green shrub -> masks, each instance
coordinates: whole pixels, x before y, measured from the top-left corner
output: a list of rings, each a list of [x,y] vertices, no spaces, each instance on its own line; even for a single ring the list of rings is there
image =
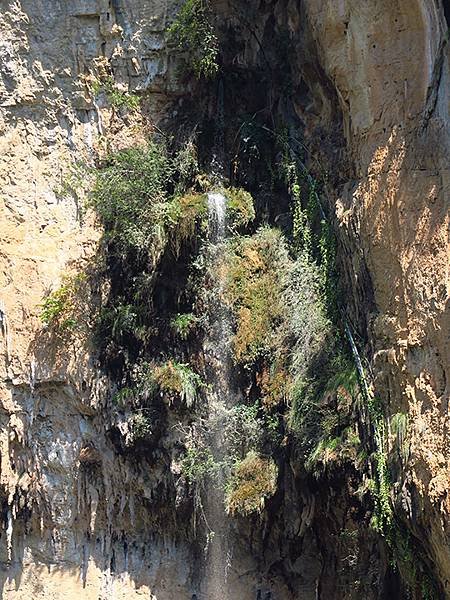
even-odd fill
[[[208,479],[215,477],[218,471],[219,467],[214,458],[211,451],[208,447],[196,447],[192,446],[187,448],[186,454],[181,463],[181,470],[184,476],[189,483],[194,486],[203,487]]]
[[[227,217],[234,228],[246,226],[255,219],[254,201],[250,193],[240,188],[226,188],[222,192],[227,199]]]
[[[152,436],[153,432],[153,427],[151,417],[144,412],[140,411],[133,414],[129,420],[128,424],[130,435],[130,440],[131,444],[135,444],[136,442],[141,441],[148,440]]]
[[[191,175],[195,172],[196,166],[180,156],[186,152],[186,146],[171,158],[163,144],[150,141],[146,147],[129,148],[110,155],[95,173],[95,183],[90,193],[90,203],[97,213],[104,227],[104,239],[109,245],[109,251],[123,258],[127,257],[130,253],[147,254],[155,264],[169,242],[174,252],[178,252],[182,243],[195,235],[205,225],[207,214],[207,203],[205,194],[182,190],[189,179],[189,170],[193,169]]]
[[[259,409],[257,403],[249,405],[238,404],[229,409],[224,425],[223,436],[226,441],[227,452],[231,461],[237,461],[250,450],[258,450],[261,445],[264,432],[264,424],[263,420],[259,415]]]
[[[219,68],[218,63],[218,40],[211,22],[212,14],[209,0],[185,0],[183,5],[175,21],[170,27],[168,31],[169,40],[176,44],[178,48],[188,54],[188,59],[196,76],[209,78],[217,74]]]
[[[96,172],[96,180],[91,195],[91,204],[99,216],[104,227],[104,235],[107,242],[112,242],[120,254],[126,254],[130,249],[138,251],[148,250],[153,246],[159,246],[164,242],[165,236],[164,224],[171,218],[165,209],[167,197],[167,183],[173,173],[173,168],[164,146],[151,141],[146,148],[129,148],[110,155],[102,166]]]
[[[332,336],[333,332],[331,324],[327,316],[321,289],[321,277],[320,270],[316,263],[303,252],[290,267],[284,272],[283,293],[283,302],[286,308],[287,316],[283,333],[286,339],[285,343],[291,350],[291,368],[296,378],[303,378],[314,360],[326,350],[327,352],[333,344]]]
[[[97,95],[102,91],[104,92],[111,106],[116,109],[126,108],[131,111],[134,111],[138,109],[140,105],[140,97],[136,94],[121,90],[116,84],[112,76],[108,76],[100,79],[97,79],[93,82],[92,89],[95,95]]]
[[[239,514],[245,516],[255,513],[260,513],[264,508],[265,500],[271,497],[275,494],[277,487],[278,468],[272,459],[262,457],[253,451],[250,451],[242,461],[240,461],[235,465],[234,472],[228,485],[225,501],[227,513],[234,515]]]
[[[97,324],[97,337],[106,340],[111,340],[120,345],[124,340],[126,336],[131,336],[135,337],[139,330],[139,320],[137,311],[135,306],[131,304],[126,304],[119,299],[117,299],[114,305],[103,308],[100,312]]]

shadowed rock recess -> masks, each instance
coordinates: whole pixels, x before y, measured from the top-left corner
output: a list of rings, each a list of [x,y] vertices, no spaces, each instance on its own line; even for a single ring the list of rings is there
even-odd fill
[[[7,600],[128,600],[239,600],[450,599],[449,243],[450,151],[449,9],[444,0],[0,0],[0,598]]]

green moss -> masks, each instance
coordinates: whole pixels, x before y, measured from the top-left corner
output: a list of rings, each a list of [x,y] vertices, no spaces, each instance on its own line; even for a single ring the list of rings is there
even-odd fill
[[[236,330],[233,341],[236,360],[243,363],[250,363],[260,356],[274,351],[276,344],[276,330],[284,315],[282,299],[283,274],[289,264],[287,249],[280,231],[264,227],[251,237],[236,238],[231,242],[222,267],[225,281],[225,300],[232,309],[236,322]]]
[[[237,228],[246,226],[255,219],[254,201],[250,193],[240,188],[227,188],[222,191],[228,201],[227,204],[227,216],[233,227]]]
[[[233,475],[228,485],[225,502],[227,513],[234,515],[239,514],[245,516],[254,513],[258,513],[262,511],[266,500],[275,494],[277,487],[278,468],[272,459],[262,457],[253,451],[250,451],[242,461],[238,462],[235,466]]]

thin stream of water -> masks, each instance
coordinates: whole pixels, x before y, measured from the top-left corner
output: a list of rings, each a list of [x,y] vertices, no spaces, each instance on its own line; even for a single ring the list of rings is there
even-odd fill
[[[208,342],[208,350],[213,368],[212,389],[208,398],[209,419],[212,435],[211,443],[213,454],[220,459],[225,457],[227,451],[226,442],[223,438],[223,421],[226,417],[226,410],[231,402],[230,384],[229,349],[231,333],[227,312],[221,301],[221,289],[218,288],[216,297],[215,320]],[[211,482],[205,496],[205,512],[211,532],[206,559],[205,596],[208,600],[231,600],[227,587],[227,578],[230,559],[229,540],[229,526],[224,506],[224,485],[223,476],[220,472],[217,479]],[[220,193],[209,193],[208,198],[209,230],[213,247],[213,260],[217,260],[221,253],[226,233],[226,197]]]

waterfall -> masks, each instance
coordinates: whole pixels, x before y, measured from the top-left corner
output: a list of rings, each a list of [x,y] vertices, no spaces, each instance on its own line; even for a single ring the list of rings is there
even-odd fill
[[[211,329],[205,344],[205,351],[211,367],[211,390],[208,394],[208,421],[211,434],[210,444],[214,456],[219,462],[225,458],[227,452],[226,441],[223,437],[223,424],[227,414],[227,406],[231,403],[230,382],[230,364],[229,351],[231,335],[231,329],[227,310],[222,301],[223,284],[219,280],[217,284],[218,288],[212,308],[214,316]],[[216,478],[211,481],[206,491],[204,507],[209,536],[206,554],[206,565],[203,597],[209,600],[226,600],[230,598],[228,591],[227,578],[229,563],[229,524],[224,505],[224,476],[220,469]],[[208,193],[209,236],[212,243],[211,261],[217,262],[222,255],[226,234],[226,197],[220,193]]]
[[[224,195],[220,193],[209,193],[207,197],[208,199],[208,205],[209,227],[211,238],[217,243],[223,242],[225,235],[226,202],[227,201]]]

